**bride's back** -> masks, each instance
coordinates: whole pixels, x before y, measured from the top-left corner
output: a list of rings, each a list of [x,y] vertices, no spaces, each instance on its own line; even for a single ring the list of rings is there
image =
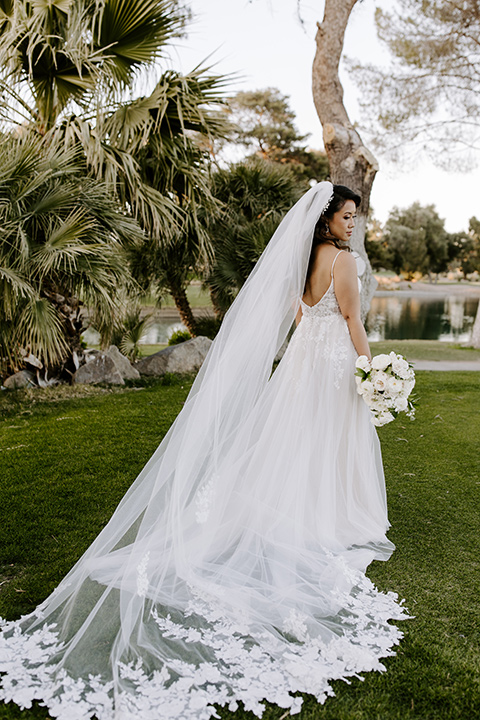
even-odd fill
[[[305,291],[302,300],[309,305],[314,305],[319,302],[328,289],[332,279],[331,271],[333,262],[339,251],[335,246],[328,244],[321,244],[314,249],[314,256],[309,275],[306,282]]]

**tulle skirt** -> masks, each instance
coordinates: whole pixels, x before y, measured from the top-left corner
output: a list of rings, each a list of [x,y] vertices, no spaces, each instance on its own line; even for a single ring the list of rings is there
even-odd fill
[[[4,672],[2,697],[27,707],[35,697],[47,705],[53,715],[70,720],[96,716],[101,720],[157,720],[171,718],[207,718],[214,714],[213,702],[235,709],[239,700],[260,717],[264,699],[298,712],[302,701],[297,691],[311,693],[322,703],[331,692],[330,680],[384,667],[379,659],[391,654],[402,633],[387,620],[407,617],[395,593],[380,593],[363,574],[372,559],[387,560],[394,547],[385,535],[388,525],[384,478],[378,438],[367,408],[356,392],[353,372],[356,354],[344,319],[338,314],[304,316],[294,333],[285,354],[244,423],[232,435],[220,462],[208,472],[188,497],[179,497],[172,487],[163,490],[161,510],[152,497],[144,499],[145,510],[114,547],[87,553],[47,601],[23,621],[7,624],[0,642],[0,669]],[[176,450],[181,465],[181,445]]]

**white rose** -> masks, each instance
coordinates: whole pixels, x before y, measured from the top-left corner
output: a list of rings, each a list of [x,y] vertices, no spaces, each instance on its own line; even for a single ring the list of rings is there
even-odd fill
[[[378,372],[373,380],[373,386],[376,391],[382,392],[386,390],[388,379],[388,375],[381,371]]]
[[[375,426],[380,427],[394,420],[394,416],[388,411],[382,411],[376,415],[371,418],[371,421]]]
[[[391,359],[389,355],[385,354],[380,354],[372,358],[371,365],[373,369],[381,370],[382,371],[386,369],[391,363]]]
[[[366,355],[360,355],[357,359],[355,364],[356,368],[360,369],[367,373],[371,370],[371,365]]]
[[[371,408],[374,406],[375,402],[373,396],[369,395],[363,395],[363,398],[367,406]]]
[[[409,376],[410,370],[409,366],[407,361],[403,359],[398,359],[392,362],[392,368],[393,372],[405,380]]]
[[[387,383],[387,389],[390,394],[395,395],[401,393],[404,387],[404,382],[392,376]]]
[[[373,396],[374,392],[374,388],[373,384],[369,380],[365,380],[362,384],[361,386],[362,390],[362,393],[365,397],[365,395],[369,396]]]
[[[415,385],[415,379],[411,380],[406,380],[404,383],[404,389],[402,393],[405,397],[408,397],[413,389]]]
[[[382,425],[386,424],[394,420],[395,419],[392,413],[387,410],[380,412],[379,419]]]
[[[382,396],[381,399],[377,397],[374,402],[375,408],[379,413],[388,409],[388,405]]]
[[[398,397],[395,399],[394,406],[396,411],[398,412],[402,412],[406,410],[407,410],[408,404],[408,400],[404,397]]]
[[[360,376],[356,375],[355,378],[356,385],[359,386],[362,382],[362,378]]]

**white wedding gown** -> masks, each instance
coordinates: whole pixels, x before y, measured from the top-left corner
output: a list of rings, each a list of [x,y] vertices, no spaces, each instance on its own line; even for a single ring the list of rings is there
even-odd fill
[[[313,307],[302,304],[303,316],[281,361],[271,377],[273,359],[292,325],[304,286],[315,224],[332,196],[333,185],[323,181],[307,192],[285,216],[229,311],[177,419],[100,534],[51,595],[30,615],[4,625],[0,637],[0,698],[28,708],[35,699],[47,706],[51,716],[70,720],[206,720],[215,713],[215,702],[235,710],[239,701],[260,717],[264,699],[296,713],[303,692],[313,694],[321,703],[332,692],[329,681],[383,668],[381,658],[392,654],[402,632],[387,620],[407,617],[395,594],[378,592],[363,572],[372,559],[386,560],[394,548],[384,535],[388,527],[384,482],[379,443],[366,406],[356,392],[353,374],[356,354],[336,300],[333,280],[324,297]]]
[[[28,708],[35,697],[49,707],[51,715],[68,720],[84,719],[94,715],[101,720],[207,719],[214,713],[213,702],[235,709],[240,700],[246,708],[261,716],[264,699],[296,713],[301,706],[300,692],[311,693],[322,703],[331,692],[330,680],[354,676],[362,671],[383,670],[380,659],[391,654],[402,633],[387,620],[407,617],[395,593],[380,593],[363,574],[372,559],[386,560],[394,548],[384,535],[388,527],[384,481],[379,442],[367,408],[356,392],[353,372],[356,355],[346,323],[339,310],[333,280],[327,292],[313,308],[302,302],[303,314],[284,355],[242,425],[233,434],[218,466],[186,498],[171,484],[161,485],[162,514],[151,486],[128,533],[107,543],[101,536],[48,600],[22,622],[6,623],[0,646],[0,668],[4,673],[1,697]],[[179,441],[173,449],[177,466],[190,463]],[[129,513],[129,499],[117,513]]]

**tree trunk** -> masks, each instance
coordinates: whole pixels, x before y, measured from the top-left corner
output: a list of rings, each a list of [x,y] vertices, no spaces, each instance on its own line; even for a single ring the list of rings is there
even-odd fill
[[[210,296],[215,318],[219,320],[222,320],[225,314],[225,310],[221,307],[218,301],[217,295],[215,291],[210,287]]]
[[[177,309],[180,315],[181,320],[193,337],[197,335],[196,326],[196,322],[191,308],[184,287],[174,287],[170,286],[169,290],[174,300]]]
[[[475,348],[480,348],[480,299],[479,302],[475,320],[472,330],[471,339],[471,345]]]
[[[351,242],[352,249],[358,252],[365,262],[365,270],[361,276],[362,284],[362,316],[365,317],[377,283],[373,275],[364,244],[371,189],[378,167],[378,163],[373,155],[364,145],[358,133],[351,123],[343,103],[343,89],[339,79],[338,70],[342,52],[345,32],[352,9],[358,0],[325,0],[324,17],[322,23],[318,23],[316,38],[316,50],[312,72],[312,86],[314,103],[322,126],[325,149],[329,160],[332,182],[348,186],[361,195],[362,201],[358,214],[358,218]]]

